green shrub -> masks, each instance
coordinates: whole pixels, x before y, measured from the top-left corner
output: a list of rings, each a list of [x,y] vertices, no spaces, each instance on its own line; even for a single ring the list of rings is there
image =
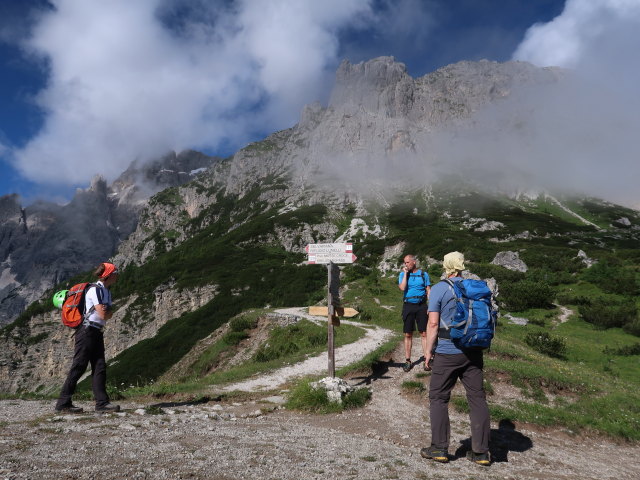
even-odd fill
[[[627,323],[623,326],[623,330],[628,333],[636,336],[640,336],[640,319],[636,318],[636,319],[631,321]]]
[[[612,260],[597,263],[590,268],[585,270],[582,276],[583,279],[597,286],[605,292],[615,294],[635,296],[640,294],[640,285],[636,278],[636,271],[632,268],[614,264]]]
[[[578,293],[568,292],[570,291],[564,291],[556,295],[556,299],[559,304],[564,305],[586,305],[590,304],[591,300],[589,296]]]
[[[509,283],[515,283],[525,279],[525,274],[521,272],[510,270],[497,265],[487,264],[476,264],[470,269],[476,274],[482,278],[495,278],[500,287]]]
[[[32,345],[37,344],[41,342],[49,336],[49,333],[45,332],[42,332],[42,333],[29,337],[24,342],[28,345]]]
[[[577,272],[583,269],[584,265],[581,259],[577,257],[575,249],[565,248],[547,248],[545,249],[528,249],[522,252],[522,259],[530,269],[540,269],[544,271],[555,272]]]
[[[635,344],[617,348],[612,348],[606,347],[603,351],[603,353],[608,355],[627,356],[640,355],[640,343],[635,343]]]
[[[239,332],[235,331],[232,331],[225,334],[222,339],[227,345],[232,346],[239,344],[242,340],[247,339],[249,335],[243,331]]]
[[[559,358],[564,358],[567,348],[565,340],[557,337],[553,337],[547,332],[530,332],[525,337],[525,343],[532,348],[539,352],[552,357]]]
[[[609,296],[607,297],[597,297],[591,300],[591,304],[579,306],[579,312],[584,320],[600,328],[609,328],[622,327],[628,324],[632,324],[631,328],[635,328],[632,323],[637,321],[637,307],[634,301],[618,297]]]
[[[531,308],[548,308],[554,296],[551,287],[547,284],[543,282],[536,282],[529,280],[524,280],[519,282],[502,284],[500,286],[500,298],[508,310],[515,311],[522,311]]]
[[[241,332],[255,328],[257,324],[257,318],[252,319],[245,316],[234,318],[230,323],[230,330],[234,332]]]

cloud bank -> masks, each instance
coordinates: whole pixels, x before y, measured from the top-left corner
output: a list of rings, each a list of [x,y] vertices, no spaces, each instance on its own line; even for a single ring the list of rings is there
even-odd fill
[[[40,61],[48,74],[47,86],[35,99],[46,116],[42,130],[20,150],[13,152],[14,164],[23,175],[36,182],[65,184],[84,183],[98,171],[111,178],[123,171],[132,160],[150,158],[169,151],[189,148],[217,150],[229,145],[240,146],[259,132],[270,132],[293,125],[297,120],[303,104],[325,97],[338,61],[338,32],[354,22],[374,21],[370,0],[291,0],[219,2],[172,0],[84,0],[52,0],[53,8],[41,13],[23,47]]]
[[[516,92],[499,107],[493,106],[480,114],[473,132],[468,132],[467,151],[474,149],[496,173],[500,171],[505,182],[517,180],[533,188],[547,188],[566,193],[586,193],[640,208],[637,186],[640,170],[638,155],[640,147],[640,69],[640,3],[636,0],[567,0],[564,12],[549,23],[532,25],[512,58],[533,63],[541,67],[556,66],[567,68],[564,81],[550,88],[533,88]],[[464,149],[464,143],[457,145],[458,150]],[[458,152],[457,158],[465,154]]]

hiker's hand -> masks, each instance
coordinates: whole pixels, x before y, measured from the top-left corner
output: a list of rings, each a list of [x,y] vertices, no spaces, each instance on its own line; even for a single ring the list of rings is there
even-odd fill
[[[426,363],[425,366],[425,370],[427,371],[431,371],[432,369],[432,365],[434,358],[433,354]]]
[[[107,305],[102,304],[98,304],[96,307],[96,313],[102,318],[100,319],[106,320],[110,319],[113,315],[113,312],[111,307]]]

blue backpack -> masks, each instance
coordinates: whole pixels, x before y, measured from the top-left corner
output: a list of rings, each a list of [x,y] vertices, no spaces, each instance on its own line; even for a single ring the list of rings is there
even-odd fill
[[[480,280],[466,279],[456,282],[445,279],[456,300],[456,312],[450,325],[444,326],[450,332],[450,337],[455,346],[462,349],[484,349],[489,348],[495,332],[497,313],[493,310],[491,301],[492,293],[486,282]]]

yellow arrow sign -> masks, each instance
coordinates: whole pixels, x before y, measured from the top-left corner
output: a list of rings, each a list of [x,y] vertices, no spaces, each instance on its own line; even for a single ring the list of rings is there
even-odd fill
[[[359,314],[359,312],[352,308],[339,307],[335,307],[335,314],[341,317],[350,318],[355,316]],[[328,316],[328,306],[309,306],[309,314],[317,316]]]

